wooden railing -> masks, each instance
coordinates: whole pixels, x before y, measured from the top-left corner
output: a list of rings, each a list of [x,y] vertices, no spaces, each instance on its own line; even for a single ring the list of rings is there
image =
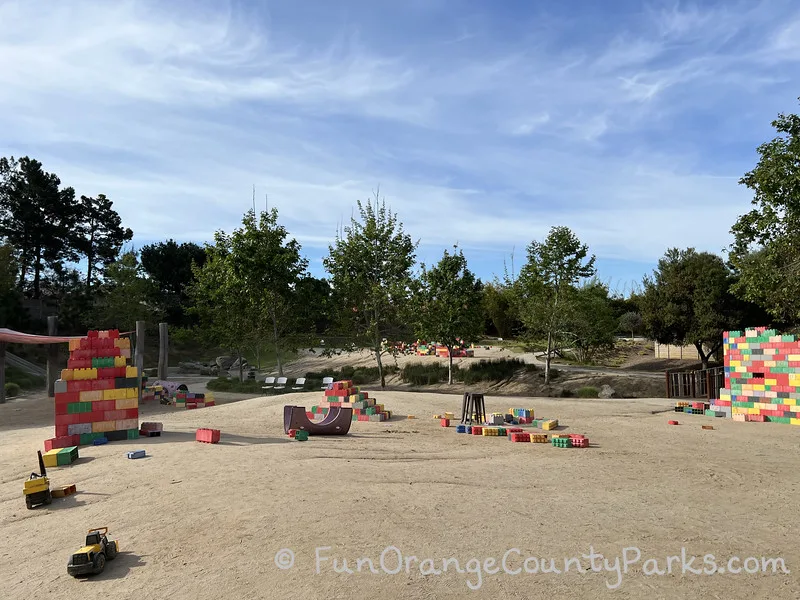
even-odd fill
[[[666,392],[668,398],[696,398],[717,399],[719,395],[719,389],[725,387],[725,379],[724,366],[692,371],[669,371],[665,372],[666,380]]]

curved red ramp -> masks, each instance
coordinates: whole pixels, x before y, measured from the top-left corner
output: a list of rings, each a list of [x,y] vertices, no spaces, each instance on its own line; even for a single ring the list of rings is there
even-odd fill
[[[315,422],[308,419],[305,407],[285,405],[284,410],[284,424],[285,434],[291,429],[307,431],[311,435],[346,435],[349,431],[352,421],[352,408],[338,407],[332,407],[322,421]]]

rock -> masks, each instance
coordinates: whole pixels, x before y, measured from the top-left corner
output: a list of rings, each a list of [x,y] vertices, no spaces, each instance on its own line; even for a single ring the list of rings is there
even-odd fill
[[[601,388],[598,394],[598,398],[615,398],[616,394],[615,390],[606,384],[601,387]]]
[[[219,369],[226,370],[230,368],[232,364],[236,361],[236,358],[231,356],[220,356],[215,359],[216,364]]]

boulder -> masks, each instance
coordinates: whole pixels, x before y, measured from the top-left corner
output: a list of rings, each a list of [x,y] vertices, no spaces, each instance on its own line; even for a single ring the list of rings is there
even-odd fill
[[[222,370],[228,370],[234,363],[237,359],[231,356],[220,356],[215,359],[216,366]]]
[[[615,390],[605,383],[601,388],[598,394],[598,398],[615,398],[616,394]]]

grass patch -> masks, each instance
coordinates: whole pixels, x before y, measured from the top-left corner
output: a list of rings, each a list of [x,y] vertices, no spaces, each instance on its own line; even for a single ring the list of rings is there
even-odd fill
[[[29,390],[43,388],[46,383],[45,378],[32,375],[13,366],[6,366],[6,384],[13,383],[23,390]]]
[[[580,398],[599,398],[599,391],[597,387],[591,386],[586,386],[578,389],[577,392],[577,396]]]

